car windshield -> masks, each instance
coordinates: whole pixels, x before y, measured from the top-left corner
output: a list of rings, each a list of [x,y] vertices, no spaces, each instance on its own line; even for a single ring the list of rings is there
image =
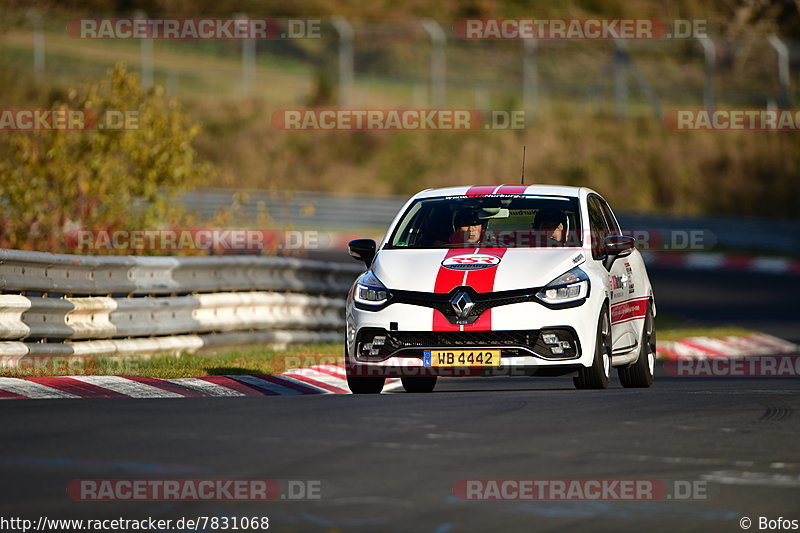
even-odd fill
[[[581,231],[578,199],[573,197],[505,195],[492,195],[481,197],[460,196],[420,199],[411,204],[397,225],[388,243],[388,248],[468,248],[472,247],[523,248],[581,246]]]

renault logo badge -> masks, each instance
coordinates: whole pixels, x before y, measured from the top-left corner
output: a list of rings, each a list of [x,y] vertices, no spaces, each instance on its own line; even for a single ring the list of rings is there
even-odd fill
[[[463,291],[456,293],[450,302],[453,309],[460,318],[467,318],[469,315],[475,304],[467,293]]]

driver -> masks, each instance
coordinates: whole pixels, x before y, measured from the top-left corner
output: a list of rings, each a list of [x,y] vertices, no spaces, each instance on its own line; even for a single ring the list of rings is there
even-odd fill
[[[567,226],[567,218],[564,212],[558,209],[552,208],[546,208],[540,210],[535,214],[533,228],[546,238],[545,246],[560,246],[563,244]]]
[[[469,210],[463,210],[456,213],[453,224],[454,230],[449,239],[449,244],[477,244],[481,242],[484,228],[482,222],[475,211]]]

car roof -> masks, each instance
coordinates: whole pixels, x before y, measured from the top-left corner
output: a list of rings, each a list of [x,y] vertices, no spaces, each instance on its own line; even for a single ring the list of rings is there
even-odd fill
[[[428,189],[420,192],[415,195],[413,199],[449,196],[461,196],[465,195],[476,196],[484,196],[490,194],[514,194],[537,195],[557,196],[580,197],[582,192],[586,193],[595,192],[588,188],[582,187],[538,184],[524,185],[516,185],[510,184],[504,185],[462,186],[432,189]]]

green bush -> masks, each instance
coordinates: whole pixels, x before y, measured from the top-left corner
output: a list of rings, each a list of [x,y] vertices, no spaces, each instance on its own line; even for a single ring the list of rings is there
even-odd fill
[[[134,111],[138,113],[137,128],[114,131],[95,129],[72,131],[6,131],[0,138],[0,209],[3,215],[0,230],[0,247],[49,251],[69,251],[68,232],[77,229],[150,229],[176,222],[181,213],[172,200],[177,193],[209,179],[216,172],[211,164],[199,162],[191,142],[200,130],[182,110],[176,100],[167,100],[159,87],[148,92],[141,88],[136,77],[119,64],[100,81],[68,90],[64,100],[51,102],[49,109],[88,110],[103,120],[107,111]]]

